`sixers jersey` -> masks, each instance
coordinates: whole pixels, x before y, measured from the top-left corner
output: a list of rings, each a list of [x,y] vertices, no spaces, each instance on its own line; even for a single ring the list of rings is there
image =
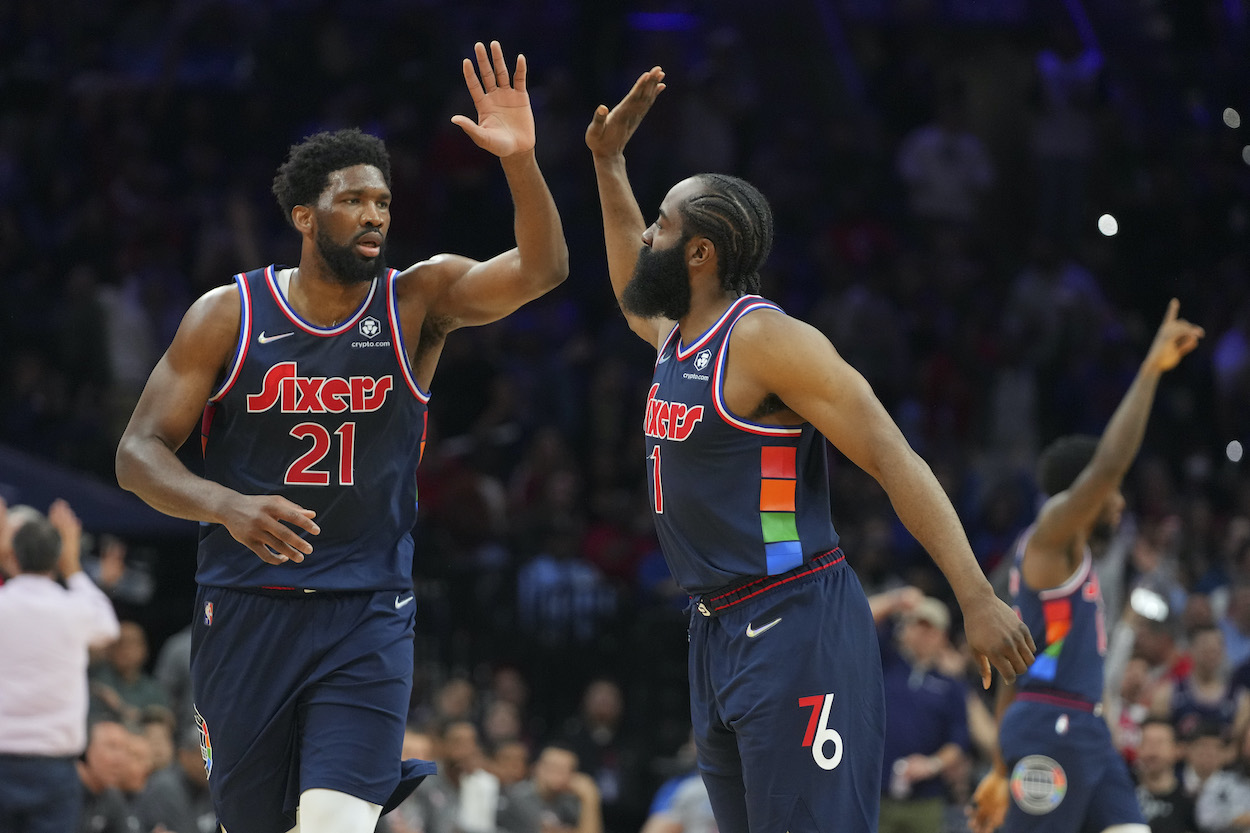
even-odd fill
[[[660,348],[648,397],[644,427],[652,506],[661,547],[676,581],[689,594],[703,593],[744,577],[784,573],[837,546],[838,538],[831,521],[825,441],[812,425],[779,426],[754,423],[731,413],[722,398],[730,335],[737,321],[754,310],[780,308],[759,296],[745,296],[735,301],[711,328],[689,346],[682,345],[680,327],[675,327]]]
[[[278,494],[314,512],[321,534],[308,537],[314,548],[301,564],[268,565],[232,537],[222,524],[202,524],[196,581],[203,586],[286,587],[325,590],[381,590],[410,588],[417,495],[415,473],[424,445],[428,396],[415,382],[403,343],[397,311],[395,270],[373,281],[365,301],[347,321],[330,328],[316,327],[300,317],[288,303],[274,266],[235,276],[242,309],[238,345],[223,382],[210,399],[204,415],[202,435],[206,477],[246,495]]]
[[[1092,557],[1087,547],[1080,568],[1063,585],[1047,590],[1036,591],[1026,586],[1021,573],[1022,559],[1031,528],[1021,536],[1010,573],[1009,583],[1013,606],[1033,636],[1038,649],[1034,663],[1015,683],[1018,691],[1036,690],[1068,693],[1091,703],[1100,702],[1103,694],[1103,675],[1106,635],[1098,577],[1092,566]]]

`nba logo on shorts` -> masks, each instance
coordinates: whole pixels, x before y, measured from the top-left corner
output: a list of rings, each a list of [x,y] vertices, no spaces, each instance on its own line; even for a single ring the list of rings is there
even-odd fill
[[[205,603],[204,610],[204,624],[207,626],[211,626],[213,622],[213,602],[210,601]]]
[[[1030,755],[1020,760],[1013,769],[1010,781],[1010,792],[1015,802],[1023,811],[1032,815],[1040,815],[1048,813],[1057,808],[1066,794],[1067,782],[1066,774],[1057,761],[1042,755]]]

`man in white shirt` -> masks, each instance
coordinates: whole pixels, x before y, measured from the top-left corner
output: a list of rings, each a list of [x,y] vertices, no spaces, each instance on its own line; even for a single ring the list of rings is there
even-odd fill
[[[34,512],[8,514],[0,504],[0,533],[7,534],[7,526],[21,523],[11,537],[19,573],[0,587],[0,667],[6,670],[0,677],[0,829],[8,833],[60,833],[77,829],[82,797],[75,761],[86,747],[87,679],[88,649],[116,639],[120,626],[108,599],[81,570],[79,559],[81,525],[67,503],[59,500],[50,507],[48,519]]]

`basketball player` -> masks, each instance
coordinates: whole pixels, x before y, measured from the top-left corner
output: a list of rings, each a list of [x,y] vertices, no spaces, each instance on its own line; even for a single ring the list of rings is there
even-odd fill
[[[452,118],[478,145],[499,156],[514,199],[517,247],[484,262],[442,254],[399,273],[384,264],[391,198],[389,157],[382,141],[354,130],[317,134],[294,146],[273,182],[278,203],[303,241],[298,268],[271,266],[236,276],[234,284],[209,291],[193,304],[147,385],[117,450],[118,481],[164,513],[201,522],[192,661],[194,699],[215,810],[228,833],[372,833],[382,807],[397,804],[434,765],[400,758],[413,669],[412,527],[416,516],[415,470],[423,448],[429,387],[447,331],[500,318],[559,284],[567,275],[567,251],[557,210],[535,161],[533,116],[526,90],[526,62],[518,55],[512,80],[499,44],[478,45],[463,70],[479,119]],[[174,455],[201,418],[206,478],[194,476]]]
[[[626,174],[623,149],[662,88],[663,72],[657,67],[644,74],[615,109],[599,106],[585,136],[596,166],[612,285],[631,329],[658,350],[645,419],[648,476],[654,515],[664,554],[678,584],[691,595],[690,658],[692,710],[699,764],[721,833],[876,831],[882,767],[884,708],[880,655],[869,603],[843,555],[831,523],[825,438],[883,485],[900,517],[945,573],[955,592],[987,686],[991,663],[1011,680],[1032,661],[1032,638],[1013,612],[995,596],[973,555],[952,506],[926,464],[913,451],[865,381],[818,331],[755,294],[772,235],[771,211],[759,190],[736,178],[707,173],[681,181],[669,191],[652,226],[646,226]]]
[[[1178,317],[1179,303],[1173,298],[1138,373],[1100,438],[1077,436],[1060,438],[1044,451],[1039,462],[1040,485],[1049,497],[1032,525],[1020,538],[1009,580],[1013,603],[1041,649],[1032,667],[1012,687],[1004,686],[998,692],[999,756],[975,792],[969,814],[974,831],[988,833],[1002,825],[1006,831],[1148,833],[1126,764],[1117,751],[1101,713],[1106,635],[1099,584],[1093,568],[1090,541],[1111,534],[1125,507],[1120,485],[1141,444],[1159,378],[1196,347],[1204,330]]]

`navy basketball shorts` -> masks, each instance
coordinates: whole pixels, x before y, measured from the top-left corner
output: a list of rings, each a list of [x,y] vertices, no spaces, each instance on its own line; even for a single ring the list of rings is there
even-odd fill
[[[689,660],[692,718],[700,768],[721,833],[869,833],[877,829],[881,784],[885,711],[880,652],[869,605],[856,575],[836,551],[788,573],[761,579],[718,602],[714,593],[692,599]]]
[[[436,767],[428,761],[401,761],[402,742],[412,684],[414,615],[412,593],[380,592],[271,595],[214,587],[201,587],[197,594],[191,661],[193,694],[211,795],[218,819],[229,833],[284,833],[294,826],[300,793],[315,788],[340,791],[390,809]]]
[[[1105,719],[1091,712],[1044,703],[1016,701],[1006,711],[1000,732],[1000,747],[1008,770],[1010,803],[1001,833],[1032,831],[1051,833],[1096,833],[1117,824],[1145,824],[1128,767],[1114,747]]]

